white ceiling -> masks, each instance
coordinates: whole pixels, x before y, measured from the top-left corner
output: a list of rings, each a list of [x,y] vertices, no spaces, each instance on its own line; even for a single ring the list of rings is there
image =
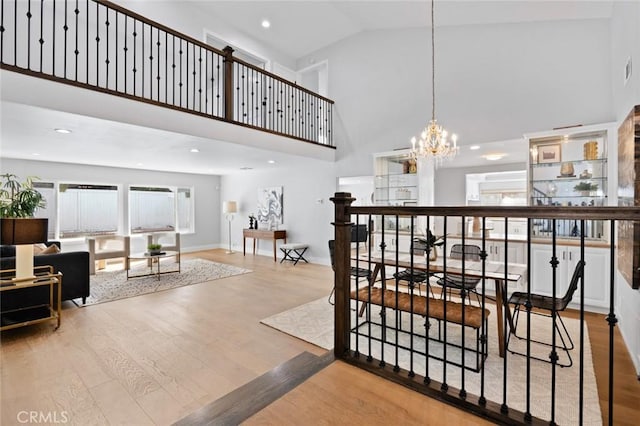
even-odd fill
[[[246,1],[242,0],[224,1],[192,1],[204,14],[219,16],[254,39],[259,40],[272,48],[285,53],[294,58],[299,58],[354,34],[364,31],[398,28],[424,27],[430,24],[430,3],[425,0],[404,1],[400,0],[374,1],[345,0],[323,1],[302,0],[288,1]],[[437,0],[435,4],[435,26],[470,25],[582,19],[611,18],[613,1],[581,0],[570,1],[558,0],[501,0],[497,1],[481,0]],[[271,21],[271,27],[267,29],[260,27],[263,19]]]
[[[1,119],[2,157],[42,160],[155,170],[210,174],[237,173],[242,166],[260,169],[299,164],[302,157],[193,136],[24,105],[14,99],[9,103],[2,92],[2,115]],[[294,58],[298,58],[358,32],[389,28],[424,26],[428,20],[428,3],[424,1],[235,1],[200,1],[192,3],[206,13],[215,13],[253,37]],[[482,1],[473,1],[437,1],[436,6],[437,25],[465,25],[545,20],[607,18],[611,15],[612,1]],[[470,151],[465,147],[455,161],[455,167],[494,164],[482,159],[478,155],[499,151],[509,154],[497,163],[526,162],[526,150],[516,141],[488,143],[478,151]],[[75,133],[63,136],[52,131],[55,127],[71,127]],[[272,24],[267,31],[259,23],[268,18]],[[197,154],[188,152],[193,146],[201,150]],[[87,140],[98,142],[88,145]]]

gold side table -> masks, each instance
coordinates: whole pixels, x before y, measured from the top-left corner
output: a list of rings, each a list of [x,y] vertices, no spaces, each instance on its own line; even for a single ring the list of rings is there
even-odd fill
[[[7,292],[33,287],[38,287],[49,286],[49,302],[45,304],[31,305],[3,311],[0,312],[1,321],[0,331],[16,328],[53,320],[56,321],[55,331],[60,327],[61,319],[61,303],[62,273],[54,273],[52,266],[34,267],[35,278],[17,279],[10,277],[15,275],[15,270],[0,270],[0,296],[5,297]]]

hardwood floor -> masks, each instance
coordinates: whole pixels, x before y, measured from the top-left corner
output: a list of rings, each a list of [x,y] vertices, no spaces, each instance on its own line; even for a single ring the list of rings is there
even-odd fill
[[[319,355],[326,354],[324,350],[260,324],[260,319],[330,294],[332,286],[331,267],[309,264],[274,263],[271,257],[259,256],[226,255],[222,249],[187,255],[236,265],[251,269],[252,273],[123,300],[80,308],[66,303],[60,330],[54,332],[51,325],[45,324],[2,332],[0,349],[1,373],[1,424],[17,424],[17,416],[24,410],[68,418],[68,424],[93,424],[162,425],[176,422],[304,352]],[[478,418],[380,379],[366,372],[339,362],[335,362],[248,420],[247,424],[299,424],[302,418],[316,424],[354,423],[395,424],[399,420],[407,424],[485,424]],[[616,351],[616,424],[634,424],[640,412],[637,404],[640,387],[626,351]],[[590,315],[588,320],[600,396],[606,401],[607,326],[603,316]],[[344,389],[348,390],[358,397],[344,399]]]

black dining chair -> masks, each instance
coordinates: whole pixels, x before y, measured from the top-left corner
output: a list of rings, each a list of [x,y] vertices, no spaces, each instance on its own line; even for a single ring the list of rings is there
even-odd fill
[[[429,284],[429,277],[435,274],[427,274],[427,272],[421,269],[412,268],[408,268],[401,271],[394,273],[393,276],[396,280],[407,282],[410,289],[418,288],[418,294],[421,295],[421,284],[426,282],[426,287],[433,298],[433,292]],[[428,247],[423,243],[417,239],[414,239],[411,246],[411,251],[414,256],[424,256]],[[420,262],[420,260],[416,260],[416,262]]]
[[[568,359],[568,363],[556,363],[561,367],[569,367],[573,364],[569,351],[574,348],[574,344],[561,316],[560,313],[566,309],[579,285],[580,280],[584,274],[585,261],[581,260],[576,264],[573,275],[566,293],[563,297],[555,297],[537,294],[529,294],[526,292],[515,292],[509,297],[508,305],[514,305],[514,311],[513,318],[514,328],[509,334],[506,347],[509,352],[517,355],[526,356],[526,354],[509,349],[509,341],[512,335],[521,340],[526,340],[526,336],[517,335],[517,328],[520,312],[522,307],[526,307],[527,301],[530,301],[532,309],[531,314],[553,318],[554,322],[553,325],[554,333],[557,333],[563,346],[559,347],[567,354]],[[531,339],[532,342],[553,347],[552,343]],[[546,362],[551,364],[551,359],[547,359],[531,356],[531,358]],[[555,316],[551,315],[555,307]]]
[[[447,273],[436,282],[442,287],[442,298],[448,291],[450,299],[452,290],[459,291],[462,302],[467,298],[471,305],[471,300],[470,293],[474,293],[480,306],[480,298],[476,290],[477,286],[482,279],[478,277],[473,277],[463,276],[458,273]],[[481,261],[480,255],[481,251],[480,247],[473,245],[454,244],[451,248],[450,255],[451,259],[474,261]]]
[[[354,278],[366,278],[369,285],[371,284],[372,272],[369,268],[351,267],[350,270],[350,276]],[[330,255],[332,269],[333,269],[335,273],[335,240],[329,240],[328,244]],[[328,302],[333,305],[332,298],[335,293],[335,284],[328,298]]]

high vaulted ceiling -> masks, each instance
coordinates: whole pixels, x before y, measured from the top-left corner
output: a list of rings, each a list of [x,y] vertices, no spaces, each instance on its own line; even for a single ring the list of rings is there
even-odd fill
[[[204,150],[197,156],[184,150],[176,154],[176,146],[185,147],[202,146],[202,139],[100,119],[58,113],[39,108],[29,111],[16,99],[8,100],[2,92],[2,157],[59,161],[61,155],[67,162],[157,170],[165,170],[214,174],[226,174],[245,166],[257,168],[278,167],[299,163],[300,157],[282,152],[275,153],[221,141],[214,153]],[[357,33],[388,28],[425,27],[429,21],[429,4],[426,0],[414,1],[235,1],[189,1],[191,7],[201,10],[204,16],[219,16],[248,36],[296,59]],[[436,5],[436,25],[466,25],[576,19],[610,18],[612,11],[612,1],[547,1],[543,0],[461,1],[437,0]],[[65,122],[76,122],[81,130],[62,139],[50,137],[53,127],[65,127]],[[505,158],[502,162],[524,161],[527,152],[518,147],[513,155]],[[470,156],[466,162],[456,161],[457,166],[479,164],[484,160]],[[506,152],[515,147],[516,143],[486,149]],[[265,30],[260,24],[263,19],[270,19],[271,27]],[[50,141],[64,140],[64,151]],[[87,141],[102,141],[88,150]],[[38,120],[25,121],[25,117],[39,117]],[[268,164],[266,160],[275,160],[277,165]],[[162,0],[165,6],[170,0]]]
[[[426,0],[405,1],[401,0],[373,1],[345,0],[321,1],[305,0],[283,1],[246,1],[242,0],[224,1],[192,1],[204,14],[219,16],[255,39],[260,40],[275,49],[283,52],[294,58],[299,58],[354,34],[364,31],[397,28],[424,27],[430,24],[430,3]],[[561,20],[611,18],[613,1],[581,0],[575,1],[553,0],[502,0],[498,1],[480,0],[435,0],[435,26],[513,23]],[[261,23],[265,18],[272,24],[269,29],[262,28]]]

